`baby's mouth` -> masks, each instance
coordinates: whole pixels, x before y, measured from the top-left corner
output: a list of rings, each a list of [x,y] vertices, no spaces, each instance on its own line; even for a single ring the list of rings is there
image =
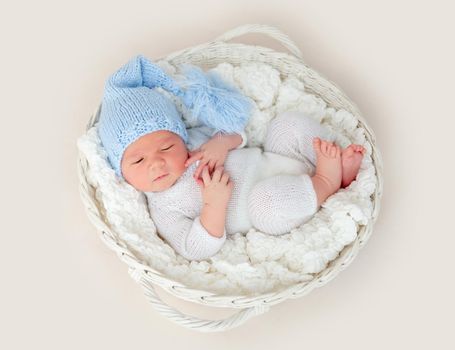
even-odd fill
[[[162,175],[154,179],[153,181],[158,181],[166,177],[168,174],[163,174],[165,175]]]

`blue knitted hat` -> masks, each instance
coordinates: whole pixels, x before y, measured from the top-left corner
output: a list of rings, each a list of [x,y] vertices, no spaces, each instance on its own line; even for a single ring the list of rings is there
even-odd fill
[[[201,124],[208,126],[221,133],[239,133],[247,124],[252,105],[251,100],[242,94],[234,87],[229,85],[213,72],[205,73],[198,67],[189,65],[180,66],[185,78],[179,85],[158,66],[143,56],[139,55],[132,59],[111,76],[106,82],[98,127],[98,133],[108,156],[109,161],[117,176],[123,178],[121,170],[121,162],[124,151],[133,142],[142,136],[155,131],[166,130],[176,133],[187,143],[188,137],[183,120],[173,101],[155,88],[161,88],[179,97],[184,105]]]

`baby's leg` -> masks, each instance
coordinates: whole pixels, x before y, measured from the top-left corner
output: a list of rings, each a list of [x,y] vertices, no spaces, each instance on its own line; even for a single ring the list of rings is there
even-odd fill
[[[278,175],[259,181],[252,189],[248,197],[248,209],[250,218],[254,227],[264,233],[274,235],[279,235],[287,233],[292,229],[297,227],[307,221],[316,213],[318,200],[310,176],[305,174],[300,175]]]
[[[294,111],[289,111],[276,116],[276,117],[270,121],[264,143],[264,151],[276,153],[296,159],[303,162],[308,165],[310,169],[314,171],[316,164],[316,154],[313,147],[313,139],[317,137],[324,140],[333,141],[336,137],[330,130],[312,118],[306,115],[302,112]]]
[[[313,146],[313,142],[315,138],[332,142],[335,140],[335,134],[312,118],[299,111],[289,111],[275,117],[270,123],[267,132],[266,138],[264,142],[264,150],[270,152],[276,153],[302,161],[308,167],[310,175],[314,173],[316,165],[316,154]],[[342,169],[342,187],[346,187],[355,179],[360,167],[361,162],[365,152],[365,148],[360,145],[352,144],[341,151]]]
[[[316,138],[313,145],[317,157],[315,175],[311,177],[305,174],[299,175],[278,175],[259,181],[253,188],[248,197],[248,208],[251,221],[254,226],[262,232],[274,235],[284,234],[306,222],[315,214],[319,207],[326,199],[340,188],[342,178],[341,151],[339,147],[328,142]]]

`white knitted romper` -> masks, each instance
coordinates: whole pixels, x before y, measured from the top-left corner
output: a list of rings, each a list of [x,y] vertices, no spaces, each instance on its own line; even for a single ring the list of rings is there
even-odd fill
[[[274,235],[279,235],[285,233],[309,220],[317,212],[317,198],[312,184],[311,177],[315,172],[316,158],[312,142],[315,137],[331,141],[335,139],[335,135],[326,128],[310,117],[305,116],[298,112],[286,112],[273,119],[269,125],[264,143],[264,152],[255,183],[248,197],[248,208],[250,219],[253,225],[262,232]],[[296,161],[290,162],[289,157]]]
[[[264,151],[257,147],[244,147],[246,143],[246,134],[242,132],[243,143],[235,149],[230,151],[226,159],[224,167],[234,185],[226,213],[225,229],[222,237],[212,236],[201,223],[200,214],[203,207],[203,199],[201,189],[193,177],[194,172],[198,166],[199,161],[190,165],[172,187],[160,192],[145,192],[151,216],[161,236],[180,254],[190,260],[206,259],[217,253],[226,240],[226,235],[238,232],[246,233],[253,227],[265,233],[273,235],[283,234],[307,221],[317,210],[317,198],[310,178],[315,170],[316,158],[312,143],[314,137],[330,140],[334,139],[333,134],[313,119],[299,112],[287,112],[277,116],[270,122],[264,143]],[[189,129],[190,139],[189,150],[194,149],[212,137],[212,132],[205,127]]]

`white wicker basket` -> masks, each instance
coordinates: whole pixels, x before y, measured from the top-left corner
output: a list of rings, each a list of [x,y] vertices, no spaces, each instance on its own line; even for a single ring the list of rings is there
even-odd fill
[[[373,162],[376,170],[377,184],[375,191],[371,198],[374,210],[370,222],[359,230],[356,240],[341,251],[340,255],[310,281],[299,283],[278,292],[268,293],[253,297],[243,296],[222,296],[191,288],[170,279],[138,259],[119,238],[118,234],[112,230],[95,196],[95,189],[88,183],[86,175],[89,165],[83,154],[79,152],[78,169],[80,181],[80,193],[89,218],[100,232],[102,240],[128,265],[130,274],[143,288],[147,299],[160,313],[182,326],[199,331],[223,331],[240,325],[250,318],[268,311],[271,306],[287,299],[300,297],[325,284],[333,278],[349,264],[369,238],[379,213],[382,193],[382,161],[375,143],[374,135],[360,114],[357,108],[338,87],[307,66],[303,61],[301,52],[287,36],[274,27],[254,24],[241,26],[230,31],[210,42],[173,53],[158,60],[166,60],[171,64],[190,63],[208,68],[223,62],[227,62],[236,65],[246,62],[264,62],[276,69],[285,77],[292,75],[302,80],[309,92],[323,99],[329,107],[346,110],[358,119],[360,127],[364,128],[366,140],[371,144]],[[163,302],[154,291],[155,284],[177,297],[200,304],[215,307],[237,308],[241,310],[232,316],[222,320],[204,320],[183,314]],[[263,47],[227,42],[246,33],[262,33],[277,40],[290,51],[292,55]],[[88,123],[87,130],[95,124],[99,116],[100,106]]]

